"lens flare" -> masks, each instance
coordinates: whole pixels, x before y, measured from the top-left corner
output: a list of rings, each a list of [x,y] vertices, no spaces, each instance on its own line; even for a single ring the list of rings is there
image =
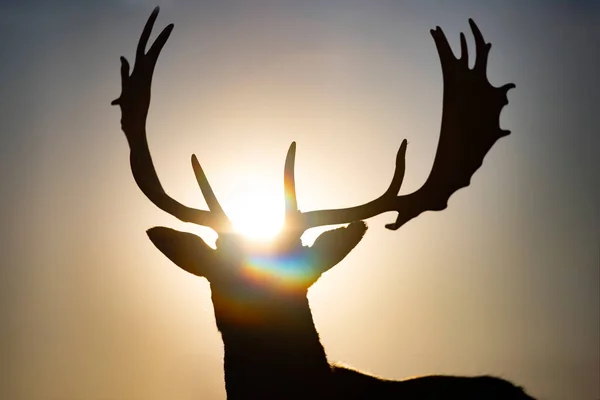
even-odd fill
[[[304,257],[304,252],[300,251],[298,252],[277,256],[259,255],[251,256],[244,265],[244,271],[246,278],[253,282],[271,285],[276,285],[283,290],[305,287],[312,277],[312,263]]]

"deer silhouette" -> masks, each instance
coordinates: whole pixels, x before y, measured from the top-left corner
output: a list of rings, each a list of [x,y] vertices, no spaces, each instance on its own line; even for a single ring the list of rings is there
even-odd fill
[[[425,184],[413,194],[398,196],[405,170],[406,139],[402,142],[396,158],[395,172],[387,190],[375,200],[352,208],[303,212],[298,209],[294,182],[295,142],[289,148],[284,166],[285,223],[282,231],[270,244],[259,247],[247,242],[233,231],[230,221],[219,203],[197,158],[192,156],[192,168],[209,210],[201,210],[187,207],[169,196],[162,187],[152,161],[146,135],[146,120],[150,103],[152,78],[158,56],[175,26],[171,23],[161,32],[147,52],[147,43],[158,12],[157,7],[148,19],[138,44],[133,71],[125,58],[121,57],[122,94],[111,103],[121,107],[121,125],[129,143],[132,174],[141,191],[159,208],[183,221],[213,228],[218,234],[216,249],[212,249],[198,236],[164,227],[150,228],[147,234],[156,247],[175,264],[191,274],[206,278],[210,284],[216,322],[224,343],[224,367],[227,398],[232,399],[332,399],[365,398],[442,399],[451,398],[474,399],[533,399],[520,388],[505,380],[489,376],[468,377],[430,376],[402,381],[389,381],[330,364],[314,324],[307,296],[308,289],[324,273],[343,260],[360,241],[367,230],[364,220],[388,211],[398,212],[397,220],[385,226],[393,231],[425,211],[438,211],[446,208],[449,197],[458,190],[469,185],[471,177],[482,164],[484,157],[498,139],[511,133],[499,128],[499,115],[507,100],[507,91],[515,86],[510,83],[496,89],[486,78],[486,64],[490,47],[473,21],[469,21],[476,43],[476,60],[472,70],[468,65],[468,54],[465,36],[461,34],[461,57],[456,59],[441,28],[431,31],[441,60],[444,84],[442,128],[432,171]],[[338,224],[349,225],[322,233],[310,247],[303,246],[299,238],[308,228]]]

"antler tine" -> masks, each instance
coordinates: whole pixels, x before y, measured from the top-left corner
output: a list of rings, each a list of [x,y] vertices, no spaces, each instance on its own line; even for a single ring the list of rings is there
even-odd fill
[[[204,197],[208,207],[210,211],[216,215],[219,219],[223,220],[223,225],[229,227],[231,224],[229,219],[220,204],[210,185],[208,180],[196,156],[192,154],[192,166],[199,186]]]
[[[286,224],[292,223],[292,221],[298,216],[298,209],[295,184],[295,164],[296,142],[292,142],[289,148],[286,156],[284,172],[284,190],[285,212],[285,218]]]
[[[444,87],[443,100],[443,109],[439,143],[431,172],[424,185],[418,190],[408,195],[397,196],[404,174],[407,141],[402,143],[396,159],[396,170],[390,186],[382,196],[366,204],[344,209],[311,211],[301,215],[302,225],[305,229],[324,225],[341,224],[368,218],[389,211],[396,211],[398,215],[395,223],[385,225],[389,229],[395,230],[425,211],[438,211],[446,208],[449,198],[458,190],[469,185],[473,175],[482,164],[485,156],[498,139],[511,133],[499,127],[499,118],[503,107],[508,103],[507,92],[516,86],[512,83],[497,87],[491,85],[486,75],[487,61],[491,44],[486,43],[476,24],[470,18],[469,22],[475,41],[475,63],[472,70],[468,65],[468,51],[466,41],[461,33],[461,55],[458,59],[453,52],[442,29],[438,27],[431,31],[441,62]]]
[[[479,71],[484,77],[486,72],[489,53],[491,47],[491,43],[486,43],[482,34],[478,27],[473,20],[474,19],[469,18],[469,24],[474,37],[476,48],[476,55],[475,64],[473,69]]]
[[[121,127],[128,140],[130,151],[130,163],[133,176],[138,186],[151,202],[164,211],[185,222],[190,222],[212,228],[218,231],[226,227],[228,221],[219,207],[215,207],[216,199],[211,190],[206,191],[208,183],[200,185],[204,193],[209,193],[207,201],[211,207],[211,212],[188,207],[171,198],[164,190],[157,175],[148,146],[146,131],[146,120],[150,104],[152,76],[159,54],[169,37],[174,26],[170,24],[162,30],[148,51],[145,52],[150,34],[160,9],[156,7],[152,12],[143,30],[138,43],[133,71],[129,73],[129,62],[121,56],[121,69],[122,91],[120,97],[111,103],[120,107],[121,111]]]
[[[383,196],[385,198],[394,198],[398,193],[402,185],[405,173],[405,160],[408,141],[404,139],[397,153],[396,160],[395,169],[392,181]]]

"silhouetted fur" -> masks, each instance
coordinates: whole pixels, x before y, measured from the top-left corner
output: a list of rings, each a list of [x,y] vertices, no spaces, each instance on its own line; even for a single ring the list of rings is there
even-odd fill
[[[457,399],[464,400],[536,400],[519,387],[514,385],[510,382],[500,378],[489,376],[463,377],[434,375],[399,381],[386,380],[362,374],[356,371],[341,367],[334,367],[332,372],[338,392],[338,399],[382,399],[435,400]]]
[[[325,232],[316,239],[312,247],[305,247],[288,237],[274,243],[286,243],[283,249],[274,244],[271,248],[251,250],[241,237],[234,235],[217,240],[217,250],[213,250],[200,238],[192,234],[158,226],[149,230],[148,235],[157,248],[180,267],[195,275],[206,277],[211,284],[212,298],[217,325],[224,343],[224,364],[227,399],[400,399],[527,400],[532,399],[520,388],[502,379],[488,376],[474,377],[430,376],[401,381],[384,380],[346,368],[330,365],[316,330],[307,296],[308,288],[325,272],[337,264],[360,242],[367,228],[365,222],[359,221],[348,226]],[[261,278],[243,273],[247,259],[261,258],[265,264],[270,261],[282,268],[297,268],[304,271],[306,277],[287,284],[279,278],[265,276]]]
[[[180,267],[195,275],[206,277],[210,283],[216,322],[224,343],[224,364],[226,388],[229,399],[299,399],[329,397],[335,392],[331,378],[331,369],[314,324],[307,296],[308,289],[323,273],[337,264],[360,242],[367,228],[365,222],[359,221],[345,227],[325,232],[316,239],[312,247],[301,246],[300,238],[284,234],[269,247],[259,249],[253,248],[237,235],[227,235],[218,239],[215,251],[200,238],[192,234],[158,226],[149,230],[148,235],[157,248]],[[272,275],[261,275],[264,271],[253,271],[252,268],[276,268]],[[294,276],[287,283],[281,276],[285,276],[284,268]]]

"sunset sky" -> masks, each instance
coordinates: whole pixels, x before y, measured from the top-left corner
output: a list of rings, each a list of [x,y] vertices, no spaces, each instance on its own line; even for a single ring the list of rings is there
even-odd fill
[[[391,212],[369,220],[367,236],[345,261],[324,276],[309,292],[315,322],[330,360],[393,380],[426,374],[497,375],[523,386],[534,396],[546,400],[597,400],[600,396],[600,125],[600,3],[595,1],[272,0],[220,1],[163,0],[154,33],[172,21],[176,26],[157,63],[148,128],[150,147],[161,180],[172,197],[197,209],[206,207],[189,163],[191,153],[197,154],[226,212],[241,225],[245,216],[281,215],[283,208],[283,163],[289,143],[297,141],[296,182],[301,210],[345,207],[371,200],[383,192],[391,179],[396,151],[404,138],[409,139],[403,194],[419,189],[429,173],[437,144],[441,114],[442,74],[430,29],[441,25],[456,51],[461,30],[473,46],[467,18],[473,17],[492,46],[488,72],[492,84],[516,83],[501,117],[501,127],[513,132],[494,146],[469,186],[453,196],[446,211],[423,214],[394,233],[383,226],[396,218]],[[13,400],[82,399],[224,399],[222,343],[215,324],[208,283],[179,270],[151,244],[144,231],[158,225],[195,232],[214,243],[214,232],[182,223],[157,209],[143,196],[131,176],[126,139],[120,129],[120,111],[109,103],[120,94],[119,55],[132,59],[141,30],[155,3],[148,0],[8,0],[0,3],[0,206],[1,235],[0,294],[0,398]],[[316,233],[308,232],[304,239],[308,245]]]

